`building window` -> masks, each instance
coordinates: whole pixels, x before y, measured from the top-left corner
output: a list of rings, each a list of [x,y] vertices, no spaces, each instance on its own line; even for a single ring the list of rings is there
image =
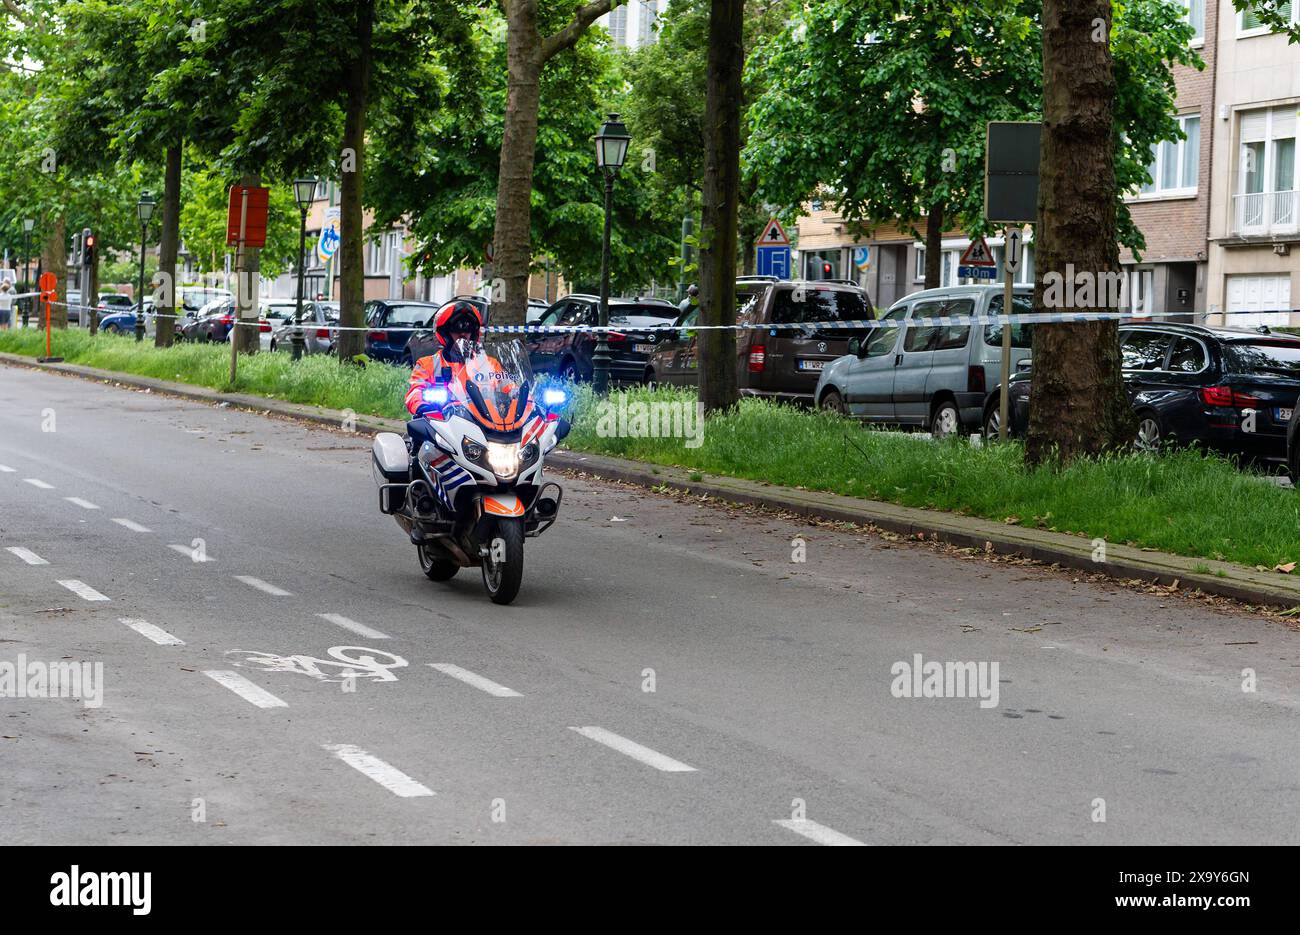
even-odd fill
[[[925,278],[926,260],[926,249],[923,247],[918,247],[916,251],[916,264],[914,274],[914,281],[919,282],[923,282]]]
[[[641,9],[638,33],[639,44],[644,45],[656,40],[658,15],[657,0],[641,0]]]
[[[1204,40],[1205,18],[1205,12],[1206,0],[1185,0],[1188,10],[1188,20],[1193,29],[1193,41]]]
[[[1300,178],[1297,174],[1296,156],[1297,114],[1293,107],[1250,111],[1240,114],[1238,186],[1234,201],[1235,230],[1240,234],[1263,234],[1291,232],[1300,228]]]
[[[387,231],[374,240],[367,241],[366,266],[368,275],[374,276],[389,275],[392,268],[392,258],[395,251],[400,248],[401,236],[400,231]]]
[[[1200,140],[1200,115],[1188,115],[1178,118],[1179,129],[1185,134],[1186,139],[1165,141],[1152,146],[1152,159],[1147,168],[1151,181],[1140,188],[1140,196],[1192,195],[1196,193],[1198,180]]]
[[[1269,31],[1268,27],[1263,23],[1255,9],[1238,13],[1239,36],[1264,34]],[[1296,10],[1292,0],[1264,0],[1253,5],[1256,9],[1267,4],[1274,6],[1283,21],[1294,23]]]
[[[622,47],[627,45],[627,5],[622,5],[609,12],[608,29],[615,44]]]

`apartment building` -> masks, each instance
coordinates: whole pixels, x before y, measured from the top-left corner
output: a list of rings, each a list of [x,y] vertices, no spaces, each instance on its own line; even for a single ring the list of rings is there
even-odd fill
[[[595,24],[606,29],[615,45],[633,49],[657,41],[659,18],[667,10],[670,0],[629,0],[598,19]]]
[[[1208,227],[1207,311],[1214,322],[1224,319],[1215,313],[1227,310],[1232,325],[1300,324],[1297,307],[1300,290],[1300,177],[1297,173],[1296,146],[1298,116],[1300,112],[1300,45],[1289,44],[1286,36],[1270,33],[1251,13],[1237,13],[1230,0],[1219,0],[1215,79],[1212,186]],[[1287,1],[1276,4],[1296,23],[1300,4]]]
[[[1133,219],[1147,243],[1140,260],[1127,248],[1120,251],[1125,270],[1123,301],[1125,309],[1140,314],[1177,314],[1190,320],[1209,311],[1209,220],[1212,204],[1214,153],[1217,43],[1221,5],[1214,0],[1185,0],[1194,34],[1191,43],[1205,61],[1204,70],[1175,65],[1177,120],[1187,139],[1163,142],[1153,148],[1148,171],[1152,180],[1126,200]]]

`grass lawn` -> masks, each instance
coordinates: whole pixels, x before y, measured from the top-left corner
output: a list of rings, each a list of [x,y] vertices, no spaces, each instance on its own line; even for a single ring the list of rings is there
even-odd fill
[[[220,390],[262,395],[283,400],[394,418],[404,416],[403,398],[409,381],[409,371],[385,364],[371,364],[366,367],[342,367],[334,356],[308,355],[294,365],[288,352],[264,353],[240,357],[236,385],[228,382],[230,353],[228,344],[180,344],[167,349],[154,348],[149,337],[142,345],[135,342],[134,337],[100,334],[92,339],[87,330],[73,329],[53,332],[52,352],[70,363],[198,385]],[[30,329],[0,331],[0,351],[36,357],[45,355],[44,331]]]
[[[600,437],[594,401],[585,391],[578,396],[582,410],[566,443],[571,448],[710,473],[962,513],[1175,553],[1268,567],[1300,559],[1300,494],[1238,469],[1225,459],[1182,449],[1155,456],[1136,455],[1081,462],[1062,470],[1026,469],[1018,442],[974,448],[963,438],[936,444],[920,437],[875,431],[830,413],[804,411],[755,399],[744,399],[736,412],[708,421],[700,447],[688,448],[680,438]],[[672,400],[694,404],[693,390],[628,390],[629,403]]]
[[[585,386],[576,392],[574,426],[567,447],[692,470],[962,513],[1186,555],[1267,567],[1300,559],[1300,492],[1277,487],[1219,457],[1186,451],[1085,461],[1063,470],[1026,469],[1020,444],[972,448],[964,439],[935,444],[918,437],[874,431],[837,416],[745,399],[735,412],[708,421],[700,447],[688,449],[683,438],[603,437],[596,401]],[[54,353],[72,363],[386,417],[401,417],[409,372],[394,366],[341,367],[334,357],[310,356],[293,365],[287,352],[241,357],[237,385],[228,386],[229,350],[226,345],[181,345],[162,351],[130,338],[71,330],[54,334]],[[0,350],[39,357],[45,350],[41,331],[0,331]],[[623,391],[628,403],[670,402],[694,406],[694,391],[662,389]]]

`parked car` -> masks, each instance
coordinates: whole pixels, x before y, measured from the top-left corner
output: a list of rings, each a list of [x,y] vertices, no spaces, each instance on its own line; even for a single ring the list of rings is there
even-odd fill
[[[138,304],[132,304],[128,308],[110,311],[102,315],[99,320],[98,325],[100,331],[114,334],[121,333],[134,333]],[[147,334],[152,334],[156,323],[154,312],[154,301],[152,296],[146,296],[144,300],[145,308],[145,329]]]
[[[611,354],[610,380],[620,383],[644,383],[649,374],[649,354],[669,332],[662,330],[647,331],[638,329],[662,329],[672,323],[677,316],[677,308],[666,301],[647,298],[613,298],[609,306],[609,325],[621,330],[609,332],[607,343]],[[568,380],[591,380],[594,368],[592,358],[598,339],[597,334],[580,332],[530,333],[524,338],[534,372],[551,373]],[[599,318],[599,297],[585,294],[568,295],[552,304],[536,323],[540,325],[597,325]]]
[[[529,298],[526,313],[526,324],[536,324],[550,307],[548,303],[539,299]]]
[[[431,327],[425,327],[413,333],[406,345],[401,356],[401,362],[408,366],[413,366],[415,362],[426,356],[430,356],[440,350],[436,335]],[[486,298],[478,295],[459,295],[439,305],[429,319],[430,325],[441,310],[454,303],[464,301],[473,304],[482,315],[486,324],[489,317],[489,304]]]
[[[1149,450],[1163,444],[1194,445],[1264,463],[1288,463],[1288,439],[1292,434],[1300,388],[1300,338],[1281,333],[1183,324],[1123,324],[1119,329],[1124,380],[1137,420],[1135,446]],[[1033,370],[1016,373],[1008,384],[1012,435],[1023,436],[1027,431]],[[999,405],[996,389],[990,396],[985,411],[995,414]],[[991,432],[997,427],[996,419],[985,420]]]
[[[233,324],[235,303],[233,297],[214,299],[195,311],[186,308],[181,331],[184,340],[202,342],[223,342]]]
[[[303,330],[304,354],[334,353],[340,313],[338,303],[304,300],[303,315],[300,321],[292,317],[273,326],[269,344],[270,351],[291,350],[296,325],[301,325]],[[296,312],[296,305],[291,311]]]
[[[109,311],[125,310],[134,307],[135,303],[130,296],[118,293],[102,292],[98,294],[97,308],[102,312]]]
[[[67,304],[67,320],[69,324],[80,324],[82,320],[81,311],[81,294],[78,290],[68,291],[65,300]],[[35,317],[41,304],[32,298],[32,304],[32,316]]]
[[[365,318],[366,328],[365,353],[370,359],[399,363],[405,361],[407,343],[415,332],[429,327],[439,306],[433,303],[401,300],[371,300],[365,304]]]
[[[870,422],[921,427],[939,437],[979,429],[990,387],[1000,382],[1002,326],[924,325],[927,319],[955,316],[1003,314],[1004,286],[971,285],[921,291],[900,299],[880,319],[907,326],[878,328],[849,347],[850,353],[824,368],[813,395],[818,406]],[[1031,325],[1013,325],[1011,367],[1031,353]],[[1032,309],[1032,286],[1017,287],[1012,300],[1014,313],[1029,313]]]
[[[782,280],[771,277],[744,277],[737,281],[737,322],[762,327],[737,332],[738,378],[740,393],[791,402],[812,403],[823,368],[848,352],[849,340],[869,333],[864,329],[806,329],[800,326],[820,322],[871,321],[875,316],[867,291],[851,283],[826,281],[811,282]],[[698,307],[691,307],[676,318],[676,331],[667,333],[650,352],[646,381],[679,385],[698,384],[697,335],[690,327],[697,321]]]

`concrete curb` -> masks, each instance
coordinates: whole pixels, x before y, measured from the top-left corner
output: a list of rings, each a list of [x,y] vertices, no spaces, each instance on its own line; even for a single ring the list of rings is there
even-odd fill
[[[559,468],[646,487],[663,487],[735,503],[761,506],[805,516],[876,527],[913,538],[920,536],[965,548],[976,548],[1114,577],[1194,589],[1251,604],[1287,608],[1300,607],[1300,576],[1293,578],[1218,561],[1190,558],[1107,543],[1105,562],[1093,561],[1093,541],[1078,536],[1034,529],[954,514],[749,481],[727,476],[700,477],[688,470],[578,452],[558,451],[549,456],[550,463]],[[346,415],[340,411],[247,394],[225,393],[207,388],[65,363],[43,364],[25,356],[0,353],[0,363],[116,384],[214,404],[224,403],[257,412],[266,412],[340,428]],[[358,414],[353,421],[358,431],[404,431],[404,421]],[[1200,565],[1210,568],[1210,574],[1192,570]]]

